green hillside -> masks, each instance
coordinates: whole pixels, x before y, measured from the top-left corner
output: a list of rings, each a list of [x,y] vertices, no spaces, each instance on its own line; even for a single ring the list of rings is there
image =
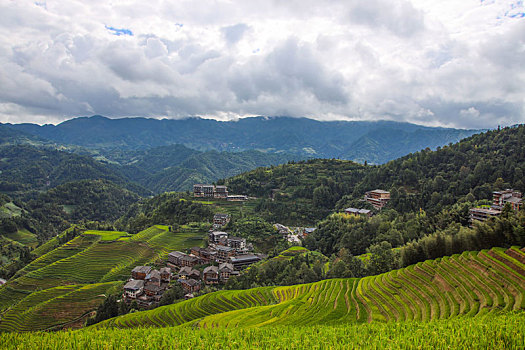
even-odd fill
[[[294,162],[268,168],[261,168],[218,182],[226,184],[231,192],[245,194],[260,198],[256,209],[259,214],[269,221],[292,225],[299,225],[314,224],[330,213],[336,204],[344,195],[352,192],[356,183],[360,182],[369,170],[367,167],[353,162],[334,159],[313,159],[308,161]]]
[[[169,232],[167,226],[156,225],[131,236],[121,232],[87,231],[55,249],[43,254],[22,269],[4,286],[0,288],[0,330],[41,330],[57,327],[75,320],[96,308],[103,299],[100,295],[128,279],[132,269],[138,265],[152,264],[159,259],[165,260],[169,251],[180,250],[201,245],[206,233],[201,231],[177,232]],[[41,318],[42,314],[49,315],[62,309],[60,316],[53,322],[53,318]]]
[[[479,252],[470,252],[421,263],[402,269],[360,279],[332,279],[309,284],[281,287],[266,287],[240,291],[220,291],[194,299],[148,311],[130,314],[103,322],[97,327],[108,327],[125,328],[145,326],[168,327],[190,323],[195,327],[205,328],[226,327],[295,326],[353,324],[358,323],[400,321],[429,321],[460,316],[478,316],[490,313],[525,310],[525,252],[516,248],[507,249],[494,248]]]

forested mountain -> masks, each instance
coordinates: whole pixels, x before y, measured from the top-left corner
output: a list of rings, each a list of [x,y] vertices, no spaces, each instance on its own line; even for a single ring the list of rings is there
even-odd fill
[[[149,192],[139,186],[130,183],[119,170],[96,161],[92,157],[78,155],[49,148],[39,148],[27,145],[20,145],[16,146],[0,146],[0,190],[11,193],[32,190],[45,190],[68,182],[89,179],[105,179],[143,194]]]
[[[183,146],[178,145],[162,147],[167,157],[163,157],[161,152],[152,157],[150,151],[130,166],[121,167],[121,170],[128,175],[129,179],[137,182],[155,193],[161,193],[167,191],[180,191],[191,190],[194,183],[211,183],[220,179],[236,175],[262,166],[277,165],[299,157],[285,154],[264,153],[257,151],[231,152],[219,152],[215,151],[199,152],[195,151],[187,152],[178,152]],[[163,165],[168,165],[172,154],[186,154],[185,158],[179,157],[180,162],[173,166],[163,167]],[[175,150],[170,149],[175,146]]]
[[[320,158],[337,158],[357,160],[361,162],[381,163],[427,147],[433,148],[458,141],[479,131],[423,127],[414,124],[385,121],[372,122],[364,121],[342,121],[322,122],[304,118],[274,117],[243,118],[237,121],[222,122],[213,120],[194,118],[178,120],[134,118],[111,119],[99,116],[72,119],[57,125],[7,124],[9,127],[61,143],[108,151],[116,149],[145,149],[173,144],[181,144],[197,150],[238,151],[256,149],[272,152],[283,152],[303,156],[312,156]]]
[[[525,192],[525,126],[521,125],[475,135],[456,144],[445,146],[435,151],[426,150],[397,159],[379,167],[373,167],[359,184],[355,186],[351,198],[358,197],[367,190],[378,188],[392,190],[391,206],[399,211],[420,210],[439,210],[446,205],[452,205],[458,201],[467,200],[471,201],[491,198],[492,191],[509,188]]]
[[[294,162],[268,168],[261,168],[224,180],[217,183],[227,185],[230,191],[234,193],[241,193],[260,198],[257,209],[266,219],[287,224],[307,223],[312,225],[332,211],[338,200],[348,193],[352,193],[355,185],[361,181],[370,168],[366,166],[350,161],[331,159],[313,159],[308,161]]]
[[[311,199],[314,206],[342,209],[363,196],[366,191],[378,188],[392,191],[390,207],[402,212],[416,211],[420,209],[438,211],[446,205],[452,205],[459,201],[472,201],[490,198],[492,191],[509,187],[525,192],[524,174],[525,168],[525,125],[495,130],[472,136],[456,144],[447,145],[435,151],[427,149],[403,157],[380,166],[361,167],[357,164],[345,161],[316,159],[262,169],[258,169],[221,181],[230,187],[232,191],[260,197],[268,197],[273,193],[293,200],[303,198]],[[352,181],[347,180],[352,167]],[[327,190],[340,187],[345,190]]]

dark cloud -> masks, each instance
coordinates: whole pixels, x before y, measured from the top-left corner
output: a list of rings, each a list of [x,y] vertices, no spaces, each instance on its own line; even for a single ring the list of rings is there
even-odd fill
[[[434,4],[423,0],[316,1],[312,0],[271,1],[215,2],[203,9],[200,3],[153,1],[113,5],[100,0],[89,2],[73,0],[59,4],[48,2],[45,6],[18,2],[0,2],[0,121],[58,121],[78,115],[101,114],[111,117],[140,116],[177,118],[198,115],[224,118],[247,115],[275,115],[306,116],[321,119],[390,119],[424,124],[464,127],[492,127],[523,122],[525,86],[523,59],[525,24],[520,18],[497,17],[509,9],[496,4],[461,4],[464,13],[455,13],[452,0]]]

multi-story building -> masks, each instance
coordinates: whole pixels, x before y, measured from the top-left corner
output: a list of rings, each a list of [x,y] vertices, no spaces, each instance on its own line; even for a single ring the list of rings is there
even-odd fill
[[[497,217],[501,214],[501,210],[492,208],[474,208],[470,209],[470,217],[471,227],[474,221],[479,221],[483,222],[493,217]]]
[[[375,208],[379,210],[383,208],[388,202],[390,199],[390,192],[378,189],[375,190],[366,192],[364,197],[365,201],[369,202]]]
[[[175,251],[168,254],[168,265],[179,267],[187,266],[192,267],[198,264],[199,260],[198,258],[188,255],[179,251]]]
[[[212,244],[218,244],[228,238],[228,233],[220,231],[211,231],[209,234],[209,243]]]
[[[214,198],[222,198],[226,199],[228,197],[228,193],[227,186],[215,186],[214,193]]]
[[[141,295],[143,293],[145,284],[144,280],[132,280],[128,282],[127,282],[125,286],[124,287],[124,296],[128,298],[134,299]]]
[[[216,260],[218,263],[222,263],[227,262],[229,258],[235,256],[235,249],[225,246],[217,245],[216,248],[217,253]]]
[[[151,272],[152,268],[148,266],[137,266],[132,270],[131,274],[132,278],[136,280],[142,280],[146,279],[146,276]]]
[[[228,197],[228,193],[227,186],[217,186],[205,184],[195,184],[193,187],[193,193],[194,197],[199,197],[218,198],[222,198],[226,199]]]
[[[261,260],[263,260],[259,256],[251,254],[236,256],[229,258],[229,261],[233,266],[235,270],[240,270],[250,265],[260,261]]]
[[[228,237],[227,242],[227,246],[231,248],[235,249],[236,254],[246,254],[247,252],[247,245],[246,240],[245,238],[235,237]]]
[[[230,220],[230,215],[228,214],[218,213],[214,215],[213,223],[215,228],[219,228],[228,224]]]
[[[495,209],[502,209],[506,203],[510,204],[513,210],[518,211],[522,208],[522,193],[518,191],[512,189],[508,189],[503,191],[497,191],[493,192],[493,205]]]

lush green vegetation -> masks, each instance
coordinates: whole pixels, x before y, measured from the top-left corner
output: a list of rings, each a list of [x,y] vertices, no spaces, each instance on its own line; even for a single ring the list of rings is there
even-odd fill
[[[35,292],[26,297],[7,312],[2,315],[2,320],[0,323],[0,331],[32,331],[39,330],[60,329],[64,327],[77,327],[82,326],[86,315],[98,306],[100,302],[104,299],[104,294],[113,291],[113,292],[122,287],[122,282],[111,282],[106,283],[83,285],[73,285],[61,286]]]
[[[335,205],[344,195],[353,191],[354,184],[360,181],[367,171],[366,167],[349,161],[318,159],[295,163],[294,162],[269,168],[259,168],[253,171],[219,182],[227,185],[232,192],[246,194],[261,198],[254,209],[265,219],[285,224],[314,224],[332,211]]]
[[[265,153],[253,150],[242,152],[220,152],[214,151],[200,152],[188,149],[180,145],[175,145],[151,149],[134,158],[130,164],[119,168],[126,174],[130,180],[139,183],[155,193],[161,193],[167,191],[179,191],[192,190],[194,183],[211,183],[220,179],[236,175],[260,167],[281,164],[293,159],[297,159],[301,157],[285,154]]]
[[[296,327],[296,326],[230,329],[192,329],[188,327],[179,327],[163,329],[89,329],[72,332],[40,333],[23,334],[13,333],[1,335],[4,349],[29,348],[37,344],[44,349],[66,348],[71,349],[98,349],[102,347],[114,349],[140,348],[145,349],[159,349],[168,347],[184,349],[207,349],[211,348],[234,349],[344,349],[352,348],[369,349],[405,349],[409,348],[426,349],[520,349],[525,342],[524,314],[520,313],[491,315],[472,318],[458,318],[450,320],[440,320],[422,324],[418,322],[388,323],[375,323],[364,325],[348,325]]]
[[[126,214],[117,221],[116,226],[131,233],[135,233],[153,225],[160,224],[172,225],[177,226],[187,224],[191,222],[207,222],[211,223],[213,219],[213,210],[209,205],[205,205],[185,199],[180,194],[174,193],[165,193],[137,203],[130,207]]]
[[[428,261],[402,269],[359,279],[331,279],[313,283],[279,287],[262,287],[241,291],[219,291],[186,301],[144,312],[130,314],[103,322],[98,327],[115,327],[120,328],[146,326],[162,327],[180,325],[190,322],[203,328],[243,326],[248,327],[272,326],[364,323],[374,321],[429,321],[460,316],[478,316],[501,311],[516,311],[525,309],[525,252],[517,248],[507,249],[495,248],[478,252],[470,252]]]
[[[91,179],[104,179],[125,186],[129,184],[119,172],[99,162],[88,156],[82,156],[49,148],[39,148],[27,145],[7,146],[0,147],[0,171],[0,191],[14,194],[32,189],[48,189],[68,182]],[[140,190],[140,187],[136,186],[132,189]]]
[[[99,236],[101,237],[101,241],[108,241],[125,240],[130,239],[128,238],[133,236],[127,233],[128,232],[110,231],[86,230],[83,234],[86,235],[94,235]]]

